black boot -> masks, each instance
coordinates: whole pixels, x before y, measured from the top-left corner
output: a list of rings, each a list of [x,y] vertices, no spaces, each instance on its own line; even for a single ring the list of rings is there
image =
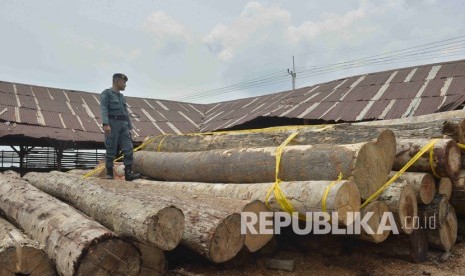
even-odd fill
[[[114,179],[114,172],[113,167],[109,168],[106,168],[107,172],[107,174],[105,178],[108,179]]]
[[[139,173],[132,173],[131,166],[125,166],[124,171],[125,169],[125,179],[126,181],[130,181],[141,178]]]

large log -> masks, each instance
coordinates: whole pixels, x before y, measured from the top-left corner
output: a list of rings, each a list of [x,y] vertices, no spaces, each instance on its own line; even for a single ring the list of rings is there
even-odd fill
[[[89,180],[70,174],[57,172],[45,173],[40,173],[30,172],[23,177],[30,183],[43,191],[67,202],[68,202],[85,213],[122,236],[133,238],[143,242],[155,245],[165,250],[170,250],[176,247],[180,242],[184,228],[184,217],[181,211],[167,203],[155,201],[149,204],[135,200],[128,201],[125,196],[111,193],[97,186],[91,184]]]
[[[435,143],[433,151],[433,164],[435,172],[441,177],[448,177],[452,179],[457,178],[460,172],[461,162],[461,154],[456,142],[451,139],[440,139]],[[416,154],[432,140],[428,139],[397,139],[397,152],[393,167],[393,170],[399,170],[407,164],[415,154]],[[428,151],[420,157],[408,170],[412,172],[427,172],[432,173],[432,169],[430,163],[430,152]]]
[[[405,181],[411,185],[416,195],[417,201],[419,203],[425,204],[429,204],[433,199],[436,192],[435,180],[433,176],[429,173],[409,172],[405,172],[397,178],[397,182],[401,182]],[[391,178],[399,172],[393,170],[388,177]]]
[[[396,222],[398,229],[403,231],[404,233],[409,234],[414,230],[414,218],[417,217],[417,201],[415,193],[411,185],[406,181],[401,182],[394,182],[381,193],[377,200],[386,203],[390,210],[394,214],[394,218]]]
[[[137,275],[140,269],[140,255],[135,247],[119,238],[112,232],[100,224],[88,218],[71,207],[55,198],[44,193],[21,179],[0,176],[0,209],[9,220],[14,221],[30,236],[41,244],[45,246],[44,250],[50,258],[56,263],[56,267],[60,275],[106,275],[110,273],[116,275]]]
[[[169,189],[159,189],[155,192],[150,192],[140,188],[140,184],[132,182],[98,179],[93,178],[92,182],[110,192],[118,194],[124,194],[127,198],[136,199],[146,202],[151,202],[157,200],[168,202],[182,209],[186,217],[185,231],[182,239],[182,243],[195,252],[215,263],[219,263],[227,261],[233,258],[240,250],[244,246],[245,235],[241,235],[241,221],[240,212],[253,212],[258,209],[262,210],[263,203],[258,201],[248,202],[244,201],[227,199],[202,197],[182,194],[177,192],[170,192]],[[263,243],[264,238],[257,235],[258,241],[250,241],[257,243]],[[267,242],[271,239],[271,235],[266,235]],[[156,196],[161,193],[163,197]]]
[[[151,151],[174,152],[181,152],[202,151],[218,149],[276,147],[286,140],[291,133],[296,130],[289,131],[255,132],[253,133],[237,132],[206,134],[196,134],[155,136],[153,141],[144,148],[144,150]],[[306,128],[299,130],[299,134],[288,145],[338,144],[351,144],[371,141],[375,142],[379,140],[381,144],[395,144],[395,137],[392,131],[385,129],[361,126],[355,126],[348,124],[340,124],[336,125],[328,125],[323,128],[310,126]],[[386,154],[394,155],[395,153],[393,148],[384,147],[387,151]]]
[[[437,225],[436,229],[431,229],[427,231],[429,241],[431,246],[437,249],[445,251],[450,251],[455,243],[457,239],[458,224],[456,215],[453,206],[449,206],[446,218],[445,224],[441,225]]]
[[[265,200],[268,191],[273,184],[269,183],[247,184],[248,183],[236,184],[218,184],[191,182],[165,182],[139,179],[135,182],[146,184],[137,187],[150,192],[155,192],[159,189],[164,189],[168,188],[174,190],[187,194],[192,194],[207,195],[245,200]],[[280,187],[286,197],[293,206],[296,212],[303,214],[307,212],[322,212],[322,201],[324,192],[332,182],[330,181],[297,181],[295,182],[284,182],[280,183]],[[346,180],[342,180],[330,188],[326,200],[326,208],[328,212],[337,212],[339,223],[343,225],[350,225],[353,220],[347,221],[347,212],[356,212],[360,210],[360,194],[354,182]],[[269,200],[269,205],[272,211],[282,211],[272,191]]]
[[[7,221],[0,217],[0,275],[5,276],[25,275],[38,276],[52,276],[56,274],[53,264],[38,242],[32,240],[20,230]]]
[[[405,118],[394,119],[388,120],[383,120],[364,122],[355,123],[354,125],[376,126],[389,127],[396,125],[400,125],[423,124],[427,127],[431,127],[433,125],[443,126],[442,133],[450,137],[460,143],[465,143],[465,110],[456,110],[454,111],[450,111]],[[433,138],[428,136],[423,136],[427,138]]]
[[[369,126],[375,128],[388,128],[394,132],[396,138],[408,139],[415,138],[438,138],[453,139],[458,142],[463,143],[465,140],[465,120],[461,119],[451,119],[447,120],[439,120],[424,122],[409,123],[397,124],[392,124],[381,121],[377,121],[378,125],[371,121]],[[360,124],[355,126],[360,127]]]
[[[361,234],[359,237],[360,239],[376,243],[382,242],[386,240],[390,233],[390,231],[386,230],[380,230],[383,214],[390,211],[388,206],[385,202],[379,201],[375,201],[368,204],[361,209],[361,218],[363,219],[368,213],[372,212],[373,214],[369,219],[367,224],[369,225],[373,232],[374,233],[369,233],[362,228]]]
[[[133,166],[134,170],[157,180],[174,181],[191,181],[215,183],[250,183],[271,182],[275,181],[276,148],[249,148],[179,153],[181,152],[156,152],[140,151],[135,153]],[[280,179],[284,181],[323,180],[334,180],[338,178],[339,172],[343,174],[344,179],[352,180],[356,183],[362,198],[367,198],[377,190],[380,186],[384,184],[392,166],[393,159],[386,155],[386,148],[392,148],[392,144],[383,144],[379,138],[377,142],[365,142],[356,144],[340,145],[324,145],[286,146],[283,151],[280,166]]]

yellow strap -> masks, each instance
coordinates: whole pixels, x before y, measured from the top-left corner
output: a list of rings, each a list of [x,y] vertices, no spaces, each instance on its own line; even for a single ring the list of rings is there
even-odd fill
[[[338,182],[342,180],[343,176],[343,174],[341,173],[339,173],[338,179],[330,183],[325,189],[322,199],[322,211],[325,212],[326,212],[326,204],[327,198],[329,194],[329,193],[333,186],[337,184]]]
[[[465,145],[463,144],[457,143],[458,147],[461,149],[465,149]]]
[[[418,152],[402,169],[395,174],[392,178],[365,201],[361,206],[361,208],[365,207],[368,204],[375,199],[388,187],[401,175],[411,166],[424,154],[429,150],[434,147],[435,143],[440,139],[433,139]]]
[[[435,169],[436,165],[435,164],[433,155],[434,153],[434,145],[430,148],[429,153],[429,163],[433,176],[439,179],[440,178],[441,178],[437,173]]]
[[[270,208],[269,201],[270,196],[272,191],[273,191],[276,200],[281,209],[289,213],[293,213],[295,210],[290,201],[286,197],[282,191],[280,187],[281,180],[279,178],[280,163],[283,149],[299,132],[294,132],[277,148],[276,153],[275,179],[274,184],[270,188],[267,193],[265,202],[268,208]]]
[[[160,152],[161,150],[161,146],[166,137],[170,135],[170,134],[166,135],[161,139],[161,140],[158,145],[157,150],[157,152]]]

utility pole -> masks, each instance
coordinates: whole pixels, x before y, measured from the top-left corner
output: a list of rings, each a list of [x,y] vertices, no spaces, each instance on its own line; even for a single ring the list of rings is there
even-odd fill
[[[294,92],[295,89],[295,82],[296,76],[295,67],[294,56],[292,57],[293,61],[293,70],[288,69],[288,74],[292,76],[292,88]]]

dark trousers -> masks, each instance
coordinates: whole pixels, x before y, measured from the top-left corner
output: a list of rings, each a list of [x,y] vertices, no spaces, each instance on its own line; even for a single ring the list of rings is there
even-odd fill
[[[127,121],[122,121],[113,119],[109,119],[109,124],[111,128],[111,135],[105,135],[106,157],[106,168],[113,168],[114,157],[117,153],[118,146],[120,147],[124,155],[123,162],[125,166],[132,166],[133,160],[133,146],[131,134],[129,128]]]

